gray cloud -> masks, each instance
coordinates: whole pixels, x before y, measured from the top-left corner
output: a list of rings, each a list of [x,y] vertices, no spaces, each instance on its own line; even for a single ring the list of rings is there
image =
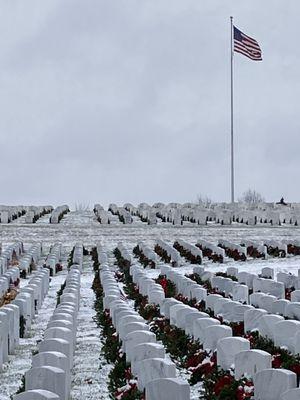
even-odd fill
[[[156,201],[191,201],[201,192],[219,201],[229,201],[229,95],[229,33],[229,15],[234,15],[236,25],[259,41],[263,50],[263,63],[255,63],[239,55],[235,56],[235,94],[236,174],[237,196],[249,187],[255,188],[271,201],[284,195],[291,201],[299,201],[298,176],[300,161],[298,155],[299,143],[300,48],[297,44],[300,28],[298,21],[300,6],[298,1],[256,0],[250,2],[205,0],[157,0],[147,1],[129,0],[99,1],[59,0],[29,1],[14,0],[4,4],[0,23],[1,67],[0,126],[2,203],[73,203],[77,201],[94,203]]]

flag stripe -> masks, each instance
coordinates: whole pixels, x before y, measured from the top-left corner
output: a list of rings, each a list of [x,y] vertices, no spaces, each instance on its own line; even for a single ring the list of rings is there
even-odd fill
[[[250,58],[256,60],[262,60],[262,58],[260,54],[256,54],[250,53],[246,50],[242,48],[238,47],[236,47],[235,50],[235,52],[238,52],[246,55]]]
[[[243,33],[241,34],[243,35],[245,39],[250,40],[248,41],[254,43],[252,44],[257,44],[257,41],[249,36]]]
[[[235,52],[239,53],[244,55],[252,60],[259,61],[263,60],[262,59],[261,57],[254,57],[250,55],[248,55],[250,54],[244,51],[245,50],[235,49]]]
[[[243,46],[241,46],[238,42],[235,46],[235,50],[242,50],[253,57],[257,58],[261,58],[261,53],[260,53],[256,51],[249,51],[248,49]]]
[[[263,59],[261,58],[253,57],[246,53],[240,50],[237,50],[236,52],[244,55],[248,58],[255,61],[260,61]]]
[[[240,42],[235,40],[234,42],[236,47],[241,47],[248,51],[250,53],[257,53],[261,54],[260,50],[256,48],[254,48],[244,44],[245,43],[240,43]]]
[[[251,52],[246,49],[246,48],[238,46],[235,46],[235,51],[241,51],[246,54],[250,57],[254,59],[256,59],[261,60],[262,58],[260,53],[256,52]]]
[[[260,51],[260,49],[258,45],[253,45],[252,43],[248,43],[248,41],[244,40],[243,43],[248,47],[255,50]]]
[[[241,47],[236,47],[235,50],[237,52],[241,52],[248,55],[250,57],[256,59],[261,59],[261,56],[258,52],[257,54],[249,53],[248,51]]]

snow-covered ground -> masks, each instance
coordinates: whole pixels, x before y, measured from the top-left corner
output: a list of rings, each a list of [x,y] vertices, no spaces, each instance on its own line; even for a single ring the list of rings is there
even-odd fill
[[[81,242],[87,247],[93,246],[100,242],[111,252],[116,246],[118,242],[123,242],[131,251],[138,242],[142,240],[152,246],[158,237],[172,244],[177,237],[183,239],[190,243],[194,244],[201,238],[217,243],[218,239],[226,239],[236,243],[243,239],[300,239],[300,227],[251,227],[236,224],[231,226],[210,225],[203,227],[188,223],[183,226],[176,226],[161,223],[156,226],[149,226],[135,217],[133,225],[123,225],[114,215],[112,224],[104,226],[98,223],[92,211],[69,212],[57,226],[48,224],[49,215],[44,216],[35,224],[29,225],[24,223],[23,217],[8,225],[0,224],[0,241],[4,246],[17,240],[22,240],[27,248],[34,242],[42,240],[45,250],[58,241],[62,242],[67,255],[76,242]],[[94,321],[95,312],[94,307],[95,296],[91,288],[94,275],[91,259],[86,256],[81,281],[81,302],[78,320],[77,340],[72,377],[72,389],[71,396],[72,400],[109,399],[106,382],[110,368],[101,357],[101,351],[100,330]],[[52,278],[49,292],[38,315],[33,323],[29,338],[20,340],[20,346],[15,355],[9,357],[9,362],[0,374],[0,400],[9,400],[11,395],[17,390],[20,385],[22,376],[30,368],[32,351],[36,349],[37,342],[41,339],[44,331],[56,305],[56,294],[65,278],[66,270]],[[216,264],[204,259],[204,264],[207,269],[214,271],[223,271],[229,266],[235,266],[242,270],[259,273],[264,266],[274,267],[275,273],[280,271],[296,273],[300,266],[300,257],[288,257],[283,259],[273,258],[266,260],[250,260],[246,262],[237,262],[228,260],[225,264]],[[183,274],[191,272],[193,267],[183,259],[183,266],[177,269]],[[159,274],[159,270],[148,269],[148,275],[154,277]]]
[[[241,239],[251,239],[255,240],[266,239],[276,239],[280,240],[288,238],[300,239],[300,228],[296,227],[284,226],[269,227],[263,226],[252,227],[236,224],[231,226],[211,225],[205,227],[194,225],[189,223],[183,226],[174,226],[170,224],[160,224],[156,226],[150,226],[144,223],[135,223],[131,225],[124,225],[118,222],[118,218],[114,217],[116,223],[108,225],[101,225],[96,219],[92,211],[84,211],[80,212],[71,212],[66,215],[59,224],[55,225],[45,223],[49,216],[42,217],[43,221],[32,225],[24,224],[0,224],[0,241],[4,244],[10,243],[16,240],[21,240],[27,245],[40,239],[47,247],[59,240],[70,249],[76,242],[80,241],[86,246],[92,246],[99,242],[111,250],[121,241],[131,249],[141,240],[153,245],[156,239],[160,238],[171,243],[175,238],[180,238],[195,244],[200,237],[215,243],[220,239],[226,239],[239,244]],[[291,257],[284,259],[255,260],[242,263],[230,261],[222,265],[214,264],[209,261],[204,261],[207,269],[224,271],[230,265],[238,266],[242,270],[257,272],[266,265],[271,265],[276,271],[286,271],[295,272],[300,266],[300,257]],[[190,267],[186,267],[182,272],[187,272]]]
[[[77,329],[76,346],[74,360],[74,365],[72,373],[72,381],[71,400],[93,400],[95,399],[104,400],[109,398],[109,393],[107,389],[106,380],[110,367],[100,356],[101,349],[100,334],[100,330],[97,326],[94,320],[96,313],[94,307],[95,296],[91,287],[94,279],[94,274],[91,260],[85,257],[81,279],[81,291],[80,308],[77,321],[78,325]]]

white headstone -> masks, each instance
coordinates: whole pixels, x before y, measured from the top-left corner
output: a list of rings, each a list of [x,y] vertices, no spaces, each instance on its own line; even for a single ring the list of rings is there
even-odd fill
[[[240,284],[238,284],[233,287],[233,293],[232,291],[233,299],[234,301],[238,301],[242,303],[247,304],[249,303],[249,290],[248,286]]]
[[[8,360],[9,346],[9,319],[7,314],[0,309],[0,342],[1,342],[0,346],[2,350],[2,362],[7,362]]]
[[[193,324],[193,336],[196,340],[198,339],[202,345],[203,343],[204,345],[205,337],[205,329],[209,326],[216,325],[220,325],[220,321],[214,318],[199,318],[201,319],[196,319]]]
[[[165,349],[163,345],[158,343],[143,343],[136,346],[132,348],[131,367],[132,373],[136,375],[138,372],[140,368],[140,361],[150,358],[165,358]]]
[[[39,351],[42,352],[55,351],[60,352],[66,355],[69,361],[71,370],[73,363],[73,352],[72,345],[69,341],[62,339],[56,338],[52,338],[54,339],[47,339],[42,341],[39,345]]]
[[[198,287],[192,287],[191,294],[192,292],[192,298],[195,298],[197,302],[206,301],[207,295],[207,289],[203,288],[201,288],[198,284]]]
[[[291,319],[295,319],[299,321],[300,319],[300,302],[291,302],[287,304],[285,310],[285,316]]]
[[[149,358],[151,359],[146,359],[140,362],[140,369],[138,375],[138,386],[139,390],[144,390],[147,384],[152,381],[156,379],[167,378],[176,378],[176,368],[174,363],[170,359],[164,358],[166,359],[158,358]]]
[[[274,269],[269,267],[266,267],[262,268],[261,276],[264,278],[273,279],[274,279]]]
[[[211,309],[213,312],[214,308],[215,302],[219,299],[223,297],[223,296],[216,294],[210,294],[212,295],[208,295],[206,299],[206,307],[207,309]]]
[[[172,305],[178,304],[182,304],[177,300],[173,298],[166,298],[163,302],[161,306],[161,314],[167,318],[170,318],[170,309]]]
[[[237,380],[241,379],[243,375],[249,376],[249,377],[253,378],[256,373],[262,370],[272,368],[272,355],[264,351],[260,350],[252,349],[254,350],[250,350],[242,351],[236,354],[234,362],[235,366],[235,379]]]
[[[204,330],[204,334],[205,338],[203,346],[204,349],[208,349],[212,351],[216,351],[218,341],[223,338],[232,336],[232,328],[228,326],[224,325],[213,325],[208,327]]]
[[[119,327],[119,336],[122,341],[128,334],[129,334],[135,331],[149,331],[149,326],[143,322],[129,322]]]
[[[62,369],[54,367],[48,366],[42,366],[44,367],[32,368],[25,373],[25,390],[38,389],[44,389],[57,394],[61,400],[67,400],[69,395],[66,391],[66,374]]]
[[[247,310],[244,315],[244,331],[245,333],[250,332],[254,330],[258,330],[259,322],[259,321],[262,316],[267,314],[267,311],[265,310],[253,308],[254,309]]]
[[[285,346],[292,352],[296,351],[295,350],[295,339],[296,333],[300,331],[300,321],[289,320],[285,320],[275,324],[274,329],[274,342],[276,346]]]
[[[291,389],[285,392],[281,395],[280,400],[299,400],[300,398],[300,388],[294,388],[296,389]]]
[[[234,365],[235,355],[242,351],[246,350],[250,350],[250,342],[246,339],[238,337],[228,337],[219,340],[217,344],[217,362],[218,366],[225,370],[228,370]]]
[[[262,400],[281,400],[281,395],[285,392],[290,389],[296,388],[297,384],[297,375],[293,372],[283,369],[267,369],[260,371],[254,375],[254,391],[255,399]]]
[[[284,316],[285,315],[285,311],[286,305],[290,303],[289,300],[281,299],[277,300],[272,303],[272,314],[276,314]]]
[[[195,308],[194,311],[192,313],[188,313],[185,317],[185,331],[187,335],[193,336],[193,325],[195,320],[199,318],[209,318],[209,315],[206,313],[197,311]]]
[[[284,320],[285,319],[281,316],[272,314],[267,314],[269,315],[263,315],[260,319],[258,323],[258,330],[261,336],[274,340],[275,325],[276,323]]]
[[[154,333],[146,331],[142,330],[144,331],[136,331],[132,332],[127,335],[126,336],[123,341],[123,347],[126,354],[126,359],[128,362],[131,361],[132,353],[132,349],[137,345],[143,343],[155,343],[156,341],[156,336]]]
[[[146,399],[149,400],[190,400],[190,387],[188,383],[178,378],[165,378],[161,379],[151,380],[146,386]]]
[[[34,390],[29,390],[13,396],[13,400],[60,400],[60,397],[56,394],[47,390],[40,389],[36,389]]]

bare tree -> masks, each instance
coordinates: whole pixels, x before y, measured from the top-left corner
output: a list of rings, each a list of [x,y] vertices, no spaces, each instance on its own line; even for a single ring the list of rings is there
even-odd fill
[[[75,206],[75,211],[79,212],[90,211],[90,207],[89,204],[81,203],[76,203]]]
[[[197,195],[197,199],[196,203],[201,206],[209,208],[210,207],[212,203],[212,199],[207,196],[204,196],[200,194]]]
[[[245,203],[249,205],[253,205],[264,202],[265,201],[262,195],[253,189],[249,189],[243,193],[241,199],[240,197],[239,202],[241,202]]]

